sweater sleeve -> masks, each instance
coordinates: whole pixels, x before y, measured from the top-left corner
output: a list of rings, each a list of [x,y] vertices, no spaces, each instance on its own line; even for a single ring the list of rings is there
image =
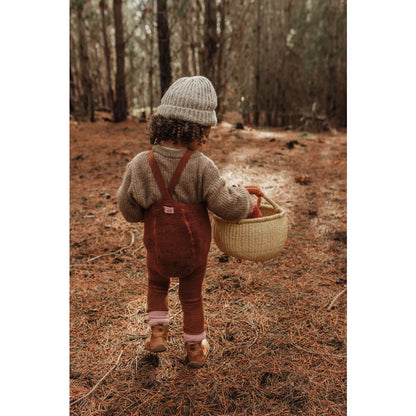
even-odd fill
[[[222,218],[229,220],[238,220],[246,218],[248,214],[252,212],[253,208],[253,204],[250,195],[246,189],[234,186],[228,186],[225,181],[220,175],[218,169],[211,160],[204,175],[204,199],[206,202],[209,209]]]
[[[117,192],[117,199],[119,208],[121,212],[125,219],[129,222],[138,222],[143,221],[144,210],[137,202],[134,198],[132,192],[132,172],[131,163],[129,163],[126,169],[123,179],[122,184]]]

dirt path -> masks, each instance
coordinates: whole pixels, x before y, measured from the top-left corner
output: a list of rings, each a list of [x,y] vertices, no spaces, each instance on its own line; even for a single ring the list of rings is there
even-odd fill
[[[123,353],[118,364],[87,397],[71,406],[72,415],[237,415],[250,414],[267,415],[346,415],[346,296],[342,294],[330,312],[326,308],[346,284],[346,133],[303,135],[299,132],[236,130],[225,123],[213,129],[205,154],[213,159],[229,183],[258,185],[287,211],[289,222],[287,245],[279,258],[263,263],[255,263],[222,257],[216,246],[212,245],[204,288],[205,313],[212,350],[207,365],[196,372],[185,365],[181,331],[182,319],[175,281],[170,292],[171,326],[168,352],[156,359],[143,351],[142,342],[146,335],[145,308],[146,286],[145,251],[142,245],[142,225],[128,224],[118,211],[115,195],[127,163],[136,153],[150,148],[142,125],[132,121],[114,124],[101,120],[95,123],[71,123],[71,268],[71,399],[75,400],[89,393]]]

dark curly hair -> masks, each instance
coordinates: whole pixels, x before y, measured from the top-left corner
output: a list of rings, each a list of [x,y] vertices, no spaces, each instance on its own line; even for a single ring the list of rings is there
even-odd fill
[[[158,114],[151,115],[151,117],[148,129],[150,144],[159,144],[166,141],[171,141],[175,144],[180,144],[187,147],[190,143],[196,142],[199,144],[206,142],[205,138],[208,137],[211,127],[183,120],[166,118]]]

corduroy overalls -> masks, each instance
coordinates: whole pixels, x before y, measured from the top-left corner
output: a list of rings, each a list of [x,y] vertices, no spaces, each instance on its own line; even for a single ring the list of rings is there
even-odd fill
[[[193,152],[194,151],[186,151],[178,165],[167,188],[157,164],[152,150],[148,154],[149,163],[163,198],[144,212],[144,243],[147,249],[148,295],[147,312],[156,311],[168,311],[168,291],[171,277],[179,277],[179,297],[181,302],[183,314],[183,329],[185,334],[200,334],[205,330],[202,297],[202,284],[206,269],[207,259],[211,241],[211,226],[205,203],[191,204],[186,204],[172,200],[172,195],[180,176]]]

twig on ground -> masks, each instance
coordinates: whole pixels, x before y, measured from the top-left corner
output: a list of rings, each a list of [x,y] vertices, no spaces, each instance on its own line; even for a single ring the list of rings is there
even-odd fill
[[[256,328],[255,325],[250,323],[251,322],[245,321],[246,322],[253,328],[256,333],[256,335],[254,339],[255,340],[251,342],[249,346],[246,347],[247,349],[253,346],[257,341],[259,337],[259,333]]]
[[[117,367],[121,357],[123,353],[123,350],[122,350],[119,355],[116,361],[116,362],[107,372],[94,386],[88,393],[77,399],[70,404],[71,405],[73,405],[86,398],[96,390],[96,389],[103,380]]]
[[[90,265],[78,263],[73,263],[75,264],[70,264],[70,268],[75,267],[95,267],[105,269],[112,269],[112,267],[102,265],[96,264],[98,265]]]
[[[327,308],[328,311],[330,311],[334,305],[341,295],[345,293],[347,290],[346,286],[342,291],[337,294]]]
[[[181,314],[182,314],[182,310],[180,310],[174,314],[171,314],[170,316],[170,320],[173,320],[177,316]]]
[[[345,358],[348,356],[345,354],[336,354],[326,353],[322,352],[314,351],[301,347],[293,342],[290,343],[296,348],[302,351],[312,354],[326,356],[334,357],[339,358]]]
[[[118,412],[117,416],[123,415],[121,414],[126,414],[125,412],[131,408],[136,405],[139,406],[140,406],[140,403],[134,402],[132,403],[128,406],[128,407],[124,409],[119,413]]]
[[[102,257],[111,255],[116,254],[126,249],[131,247],[134,243],[135,239],[134,233],[132,232],[131,231],[132,237],[131,241],[129,245],[121,248],[115,251],[108,253],[106,253],[102,255],[96,256],[92,258],[87,260],[87,262],[90,262],[97,259]]]
[[[136,252],[141,250],[143,247],[143,245],[142,245],[136,249],[132,252],[132,255],[136,258],[137,258],[135,254]]]
[[[131,341],[139,339],[144,339],[148,337],[148,335],[134,334],[127,334],[127,337],[128,341]]]

